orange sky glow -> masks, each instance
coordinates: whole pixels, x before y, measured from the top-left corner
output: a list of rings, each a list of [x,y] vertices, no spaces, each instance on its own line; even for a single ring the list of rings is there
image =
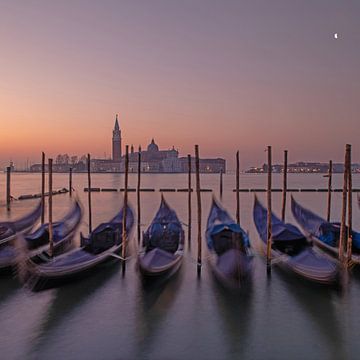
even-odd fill
[[[147,2],[104,2],[78,1],[62,3],[36,1],[3,3],[0,15],[0,39],[2,46],[0,61],[1,82],[0,87],[0,169],[12,160],[21,168],[27,159],[32,163],[39,162],[42,150],[54,158],[58,153],[83,155],[88,152],[94,157],[110,156],[112,130],[116,113],[118,113],[124,144],[146,146],[153,136],[161,148],[178,148],[181,156],[193,152],[194,144],[199,144],[202,157],[224,157],[229,161],[228,168],[233,168],[235,153],[239,148],[243,167],[262,164],[266,159],[264,148],[273,144],[275,161],[282,161],[282,150],[289,149],[289,161],[342,161],[345,143],[353,144],[353,161],[360,162],[358,145],[360,76],[358,68],[360,61],[360,32],[358,25],[360,7],[352,2],[319,1],[315,4],[291,4],[279,0],[270,5],[266,1],[238,3],[232,1],[220,2],[172,2],[156,1],[151,5]],[[334,29],[342,36],[334,40]]]

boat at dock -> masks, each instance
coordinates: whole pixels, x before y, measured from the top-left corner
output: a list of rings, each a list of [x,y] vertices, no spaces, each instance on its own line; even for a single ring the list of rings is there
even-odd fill
[[[291,200],[291,205],[293,216],[299,224],[308,235],[316,246],[336,258],[338,258],[339,252],[339,244],[341,223],[337,222],[329,222],[320,216],[302,206],[292,197]],[[351,261],[352,265],[356,265],[360,264],[360,233],[352,230],[352,256]]]
[[[299,230],[296,226],[282,221],[275,215],[271,213],[272,233],[271,258],[275,264],[282,268],[295,274],[302,278],[318,284],[336,284],[340,279],[339,274],[340,270],[338,262],[320,251],[313,247],[310,239]],[[264,252],[266,252],[267,238],[267,211],[255,196],[253,215],[256,228],[262,242]]]
[[[23,233],[29,232],[40,218],[42,206],[40,201],[36,206],[31,212],[20,218],[14,221],[10,221],[0,222],[0,246],[11,241],[15,239],[16,233],[22,232]]]
[[[162,195],[160,206],[152,222],[146,231],[143,236],[143,247],[138,256],[138,266],[141,274],[144,280],[157,279],[167,279],[178,271],[182,263],[184,244],[184,231],[175,211],[170,207]]]
[[[25,234],[17,233],[17,237],[22,236],[24,240],[23,245],[27,252],[27,256],[37,263],[46,262],[52,256],[60,254],[66,251],[71,247],[74,234],[80,223],[82,216],[82,209],[80,204],[78,201],[74,201],[72,206],[66,215],[60,220],[52,224],[53,232],[53,253],[50,255],[49,234],[49,223],[46,223],[42,225],[33,232]],[[15,239],[14,242],[4,244],[0,250],[0,272],[7,272],[13,269],[17,264],[18,251],[16,241]]]
[[[207,246],[210,254],[209,261],[212,271],[216,278],[224,287],[234,289],[241,289],[250,279],[253,266],[253,257],[248,234],[242,229],[240,225],[236,223],[228,213],[213,197],[212,204],[208,218],[207,224],[206,235]]]
[[[63,254],[50,259],[45,263],[39,264],[29,259],[22,264],[26,269],[27,273],[26,284],[32,290],[37,291],[52,287],[57,286],[70,281],[88,276],[90,272],[98,268],[102,264],[119,258],[119,252],[121,251],[123,243],[122,235],[124,206],[110,221],[99,225],[90,233],[89,237],[85,237],[81,236],[81,246]],[[126,233],[130,235],[134,222],[134,213],[129,205],[126,214]]]

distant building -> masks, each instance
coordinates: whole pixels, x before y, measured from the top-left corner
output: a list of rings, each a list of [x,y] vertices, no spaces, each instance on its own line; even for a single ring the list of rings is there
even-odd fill
[[[183,157],[179,158],[179,152],[174,148],[166,150],[160,150],[153,137],[146,150],[141,151],[141,171],[147,173],[180,173],[188,171],[188,161],[187,157]],[[122,145],[121,128],[120,130],[118,115],[116,115],[114,128],[112,134],[112,159],[91,159],[91,171],[96,172],[124,172],[125,168],[125,157],[122,153]],[[70,167],[75,171],[81,172],[86,171],[86,159],[82,158],[77,162],[70,160],[78,157],[75,156],[70,158],[67,154],[63,155],[58,155],[57,160],[53,167],[53,172],[68,172]],[[199,159],[200,172],[207,173],[213,173],[226,172],[226,160],[219,158],[214,159]],[[129,156],[129,172],[137,172],[139,152],[135,152],[133,146],[131,146]],[[33,164],[30,171],[38,172],[41,171],[41,164]],[[192,157],[192,171],[195,172],[195,161]]]
[[[121,148],[121,140],[122,142],[121,136],[121,132],[118,121],[118,114],[116,114],[115,124],[113,132],[112,143],[112,160],[115,161],[120,161],[121,159],[122,153]]]
[[[298,163],[288,164],[288,173],[328,173],[329,167],[329,163],[311,162],[296,162]],[[264,163],[262,167],[252,167],[245,172],[247,173],[266,173],[268,169],[268,165]],[[333,167],[332,169],[333,173],[344,173],[344,165],[341,163],[333,163]],[[284,166],[281,164],[272,165],[272,172],[277,173],[282,173],[284,170]],[[352,164],[352,172],[356,173],[360,172],[360,164]]]

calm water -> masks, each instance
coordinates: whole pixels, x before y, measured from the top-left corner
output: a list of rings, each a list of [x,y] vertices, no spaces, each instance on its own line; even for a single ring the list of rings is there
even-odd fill
[[[232,294],[225,291],[214,281],[206,261],[206,250],[204,245],[204,263],[200,280],[196,275],[196,229],[193,225],[193,246],[186,251],[183,267],[178,275],[166,284],[147,292],[142,287],[135,269],[135,257],[128,262],[124,278],[119,265],[100,268],[94,276],[58,289],[52,289],[38,293],[32,293],[18,285],[15,279],[0,277],[0,359],[231,359],[358,359],[360,350],[360,275],[351,276],[348,287],[343,292],[312,286],[274,268],[271,279],[267,279],[264,260],[256,255],[252,289],[248,293]],[[121,207],[122,197],[120,193],[93,193],[93,224],[107,220]],[[13,174],[12,196],[40,192],[40,174]],[[142,175],[142,187],[186,187],[186,175]],[[252,220],[253,194],[243,193],[241,197],[241,221],[244,228],[249,231],[255,249],[259,241]],[[144,231],[150,222],[159,204],[161,194],[157,193],[142,193],[142,222]],[[294,193],[295,197],[315,211],[326,214],[326,193]],[[289,187],[326,187],[327,179],[319,175],[289,175]],[[165,198],[176,209],[181,221],[187,223],[187,193],[167,193]],[[95,174],[92,179],[93,187],[121,187],[124,181],[121,174]],[[224,179],[224,204],[231,213],[235,214],[234,176],[226,175]],[[241,187],[265,187],[266,175],[242,175]],[[11,217],[16,217],[30,210],[36,202],[32,200],[13,202]],[[55,217],[64,213],[70,204],[68,194],[54,197]],[[74,174],[74,185],[81,200],[86,205],[86,194],[82,191],[86,184],[86,174]],[[201,177],[202,187],[213,188],[218,193],[218,175],[205,175]],[[203,227],[208,214],[212,193],[203,193]],[[333,218],[339,218],[341,193],[334,193],[333,198]],[[55,174],[54,188],[67,187],[67,175]],[[360,215],[354,196],[354,227],[360,229]],[[273,193],[273,208],[280,213],[281,193]],[[4,206],[3,191],[0,206],[0,218],[5,220],[8,216]],[[334,186],[341,187],[342,175],[335,175]],[[280,187],[282,177],[274,175],[274,187]],[[353,176],[354,187],[360,187],[360,176]],[[0,176],[0,189],[5,189],[5,174]],[[86,212],[81,231],[87,232],[87,216]],[[130,176],[130,186],[136,187],[136,176]],[[136,205],[135,194],[130,192],[130,201]],[[195,196],[193,196],[193,213],[196,214]],[[293,221],[288,207],[287,220]],[[265,194],[259,194],[260,200],[265,201]]]

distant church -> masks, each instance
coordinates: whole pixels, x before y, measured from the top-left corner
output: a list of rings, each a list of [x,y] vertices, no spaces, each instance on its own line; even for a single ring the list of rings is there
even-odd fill
[[[158,173],[180,173],[188,171],[188,161],[187,157],[179,157],[179,152],[173,146],[172,149],[166,150],[160,150],[153,137],[146,150],[141,151],[141,172]],[[116,113],[114,128],[112,134],[112,159],[96,159],[92,160],[92,170],[100,172],[124,172],[125,156],[122,151],[122,139],[118,116]],[[226,164],[224,159],[216,158],[218,159],[200,159],[200,172],[217,173],[221,171],[226,172]],[[136,172],[138,165],[138,152],[135,152],[132,144],[131,146],[129,156],[129,172]],[[194,161],[192,161],[193,165],[192,171],[194,171]]]
[[[141,171],[149,173],[181,173],[188,172],[188,157],[179,157],[179,152],[173,147],[167,150],[160,150],[153,137],[146,150],[141,150]],[[112,132],[112,155],[111,159],[99,159],[95,158],[91,159],[91,170],[94,172],[124,172],[125,168],[125,157],[122,151],[122,136],[118,116],[116,113],[114,128]],[[200,159],[199,163],[200,167],[200,172],[207,173],[215,173],[226,172],[226,163],[225,159],[219,158],[211,158],[209,159]],[[87,170],[84,162],[80,161],[75,165],[68,162],[54,164],[54,172],[68,172],[70,167],[76,172],[83,172]],[[129,156],[129,172],[137,172],[139,153],[134,151],[134,146],[131,144]],[[30,171],[38,172],[41,171],[41,164],[32,164]],[[192,172],[195,172],[195,160],[191,157]]]
[[[122,143],[121,132],[118,121],[118,114],[116,114],[115,126],[114,127],[112,141],[112,160],[115,161],[119,161],[121,160],[122,152],[121,141]]]

